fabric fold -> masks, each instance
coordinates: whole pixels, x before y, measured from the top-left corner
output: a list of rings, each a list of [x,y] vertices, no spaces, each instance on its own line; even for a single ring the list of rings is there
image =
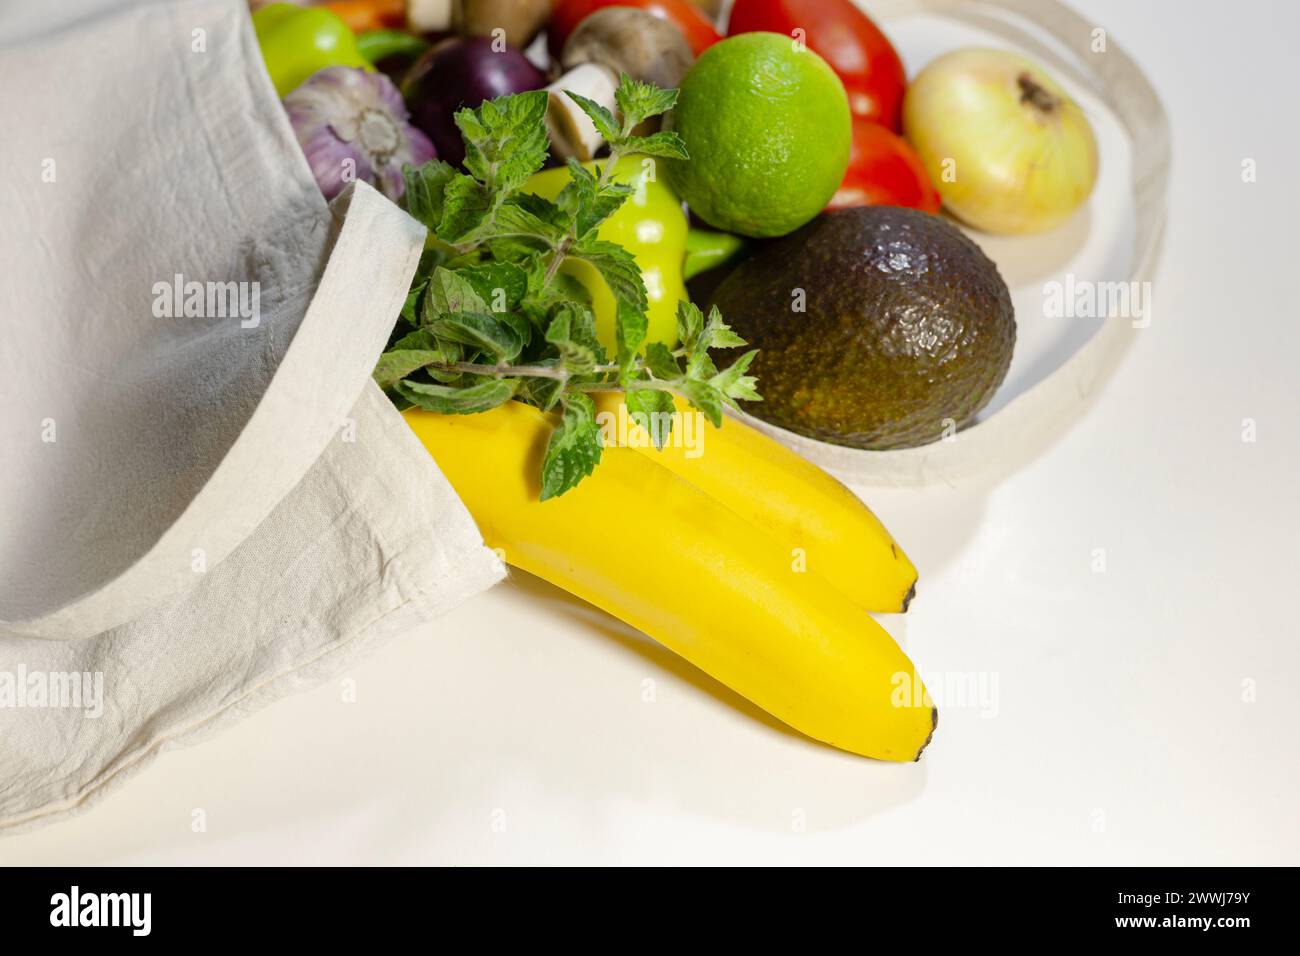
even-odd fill
[[[0,11],[0,82],[24,95],[6,98],[0,165],[14,173],[0,183],[3,328],[0,332],[0,607],[0,827],[24,826],[83,808],[170,746],[190,742],[299,687],[319,681],[370,645],[447,611],[505,574],[445,479],[369,376],[402,304],[423,247],[425,229],[374,189],[359,182],[328,207],[318,192],[263,67],[243,0],[71,0],[55,7]]]

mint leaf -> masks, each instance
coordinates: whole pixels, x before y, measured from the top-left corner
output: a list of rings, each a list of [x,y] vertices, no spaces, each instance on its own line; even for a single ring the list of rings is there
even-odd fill
[[[453,166],[438,160],[432,160],[417,168],[407,164],[402,170],[405,188],[401,203],[408,213],[432,232],[436,232],[443,216],[444,200],[444,191],[448,183],[458,174]]]
[[[530,194],[519,194],[500,206],[481,230],[481,238],[485,240],[513,237],[539,241],[548,248],[554,247],[563,237],[568,228],[569,221],[555,204]]]
[[[512,398],[518,387],[518,379],[486,379],[475,385],[464,387],[428,384],[407,380],[399,381],[394,387],[395,391],[413,404],[426,410],[444,414],[472,414],[488,411],[503,404]]]
[[[518,328],[512,321],[489,314],[470,312],[457,312],[444,315],[428,324],[427,329],[440,339],[465,345],[489,354],[498,362],[510,362],[519,356],[526,341]]]
[[[571,178],[556,201],[560,208],[573,219],[575,238],[580,240],[596,229],[620,208],[623,203],[633,192],[632,188],[624,184],[612,183],[601,187],[596,176],[573,158],[567,162]]]
[[[691,380],[687,380],[680,383],[679,388],[683,396],[693,406],[705,415],[708,420],[716,427],[721,427],[723,399],[722,393],[712,385],[706,382]]]
[[[560,270],[547,281],[547,275],[551,262],[551,255],[540,255],[532,258],[525,264],[530,288],[522,309],[534,318],[539,329],[545,330],[559,310],[568,309],[572,316],[571,338],[592,349],[601,363],[605,361],[604,351],[597,338],[590,290],[571,274]]]
[[[415,292],[421,291],[426,287],[431,276],[438,266],[444,265],[447,260],[447,254],[439,243],[433,247],[425,248],[421,253],[415,274],[413,278],[410,291]],[[416,310],[415,315],[419,316],[419,310]]]
[[[629,376],[648,333],[648,319],[645,312],[626,301],[620,299],[617,303],[616,325],[617,363],[620,367],[620,377]]]
[[[599,428],[595,420],[595,405],[584,393],[565,393],[561,400],[564,409],[561,424],[551,433],[542,465],[542,483],[540,499],[544,501],[562,494],[574,487],[591,474],[600,459],[602,448]]]
[[[433,362],[455,361],[458,357],[449,357],[447,349],[439,345],[434,336],[426,330],[418,330],[399,340],[388,350],[381,355],[372,376],[381,389],[388,389],[413,372]]]
[[[704,323],[704,318],[699,308],[693,302],[683,300],[678,303],[677,320],[677,329],[679,342],[683,348],[689,352],[696,348]]]
[[[399,316],[408,323],[414,326],[418,321],[420,301],[428,282],[427,277],[412,285],[405,299]]]
[[[718,307],[715,305],[711,307],[700,336],[702,347],[706,349],[715,348],[728,348],[744,346],[748,343],[737,334],[724,322]]]
[[[558,246],[570,229],[572,218],[555,203],[530,193],[514,193],[509,195],[497,209],[489,224],[480,231],[480,237],[486,244],[493,258],[520,263],[539,252],[549,252]]]
[[[681,378],[681,372],[676,359],[669,348],[662,343],[654,342],[646,346],[645,353],[645,366],[655,378],[668,382],[674,382]]]
[[[551,411],[558,402],[564,391],[565,383],[555,378],[533,378],[526,381],[515,395],[517,399],[533,405],[545,411]]]
[[[646,431],[657,450],[662,450],[670,436],[676,412],[672,396],[669,392],[653,389],[635,389],[627,393],[625,402],[629,415],[636,424]]]
[[[570,274],[563,272],[556,273],[548,283],[546,277],[550,256],[535,255],[522,264],[528,275],[528,292],[519,309],[538,331],[545,331],[557,308],[571,308],[575,314],[573,337],[594,350],[600,362],[605,362],[605,353],[596,338],[594,315],[591,311],[591,298],[589,290]]]
[[[606,352],[598,337],[594,313],[589,304],[577,299],[572,299],[555,307],[555,311],[567,311],[570,319],[569,339],[591,352],[597,363],[606,362]]]
[[[577,218],[575,234],[578,239],[582,239],[595,230],[618,211],[629,197],[633,196],[635,192],[631,185],[619,183],[608,183],[600,187],[589,206],[585,205],[580,210]]]
[[[709,383],[721,393],[728,402],[734,406],[737,400],[756,401],[762,400],[756,388],[757,378],[745,374],[759,350],[752,350],[743,354],[730,367],[711,377]]]
[[[516,193],[507,200],[508,205],[516,206],[542,222],[549,232],[563,236],[571,223],[571,218],[554,202],[531,193]]]
[[[564,92],[591,120],[595,128],[605,140],[611,141],[619,136],[619,126],[615,117],[607,108],[593,100],[568,90]]]
[[[641,271],[632,254],[619,245],[608,241],[588,237],[574,244],[569,253],[570,257],[584,260],[597,269],[617,300],[628,302],[643,312],[648,307],[648,299]]]
[[[721,313],[716,306],[711,308],[707,320],[695,304],[681,302],[678,311],[678,328],[679,336],[687,356],[687,374],[689,378],[706,380],[717,374],[717,369],[709,355],[709,348],[728,348],[747,344],[722,321]]]
[[[560,243],[569,229],[570,219],[553,203],[530,194],[515,194],[499,206],[478,228],[472,238],[485,244],[493,258],[502,261],[520,263],[539,252],[550,252]]]
[[[436,268],[429,280],[425,294],[423,321],[427,324],[448,313],[471,312],[483,313],[489,311],[487,303],[479,294],[471,282],[456,271],[441,266]]]
[[[472,177],[458,174],[446,184],[443,194],[443,213],[435,234],[445,242],[455,244],[467,239],[484,221],[492,205],[490,192]]]
[[[486,305],[486,310],[494,314],[516,310],[527,292],[528,280],[524,270],[517,265],[507,262],[490,262],[458,268],[457,275],[466,280]]]
[[[576,213],[578,206],[577,198],[583,194],[595,195],[598,183],[597,176],[575,158],[569,158],[566,163],[566,167],[569,173],[570,180],[561,191],[557,200],[557,204],[563,211],[572,216]]]
[[[678,91],[661,89],[653,84],[636,81],[625,73],[620,76],[620,84],[615,93],[615,100],[622,117],[622,136],[629,136],[631,131],[647,119],[665,113],[675,105],[678,97]]]
[[[687,356],[686,376],[691,379],[707,381],[718,374],[718,370],[709,353],[702,348]]]
[[[476,109],[462,109],[455,114],[454,119],[462,134],[466,149],[464,167],[491,192],[511,190],[521,185],[544,164],[549,145],[544,120],[549,100],[548,91],[538,90],[487,100]]]
[[[436,382],[449,385],[473,380],[467,373],[456,370],[447,370],[434,368],[432,364],[424,366],[424,372]],[[465,357],[463,347],[456,343],[443,341],[438,343],[442,357],[440,361],[446,363],[455,363],[463,361]]]
[[[662,131],[646,136],[627,136],[619,142],[620,149],[630,153],[683,160],[689,160],[689,154],[683,140],[676,132]]]
[[[572,375],[586,375],[592,372],[596,364],[596,356],[592,350],[574,339],[572,331],[573,327],[574,311],[567,306],[558,311],[547,330],[545,340],[557,349],[560,357],[561,365]]]

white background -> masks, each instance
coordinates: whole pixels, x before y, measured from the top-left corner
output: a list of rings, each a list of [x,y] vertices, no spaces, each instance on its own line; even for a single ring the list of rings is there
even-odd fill
[[[852,757],[799,738],[645,638],[534,579],[519,576],[429,627],[395,641],[349,672],[358,700],[347,704],[338,680],[279,703],[205,744],[166,755],[85,815],[0,842],[3,863],[941,863],[1300,863],[1296,795],[1300,790],[1300,631],[1293,616],[1300,555],[1300,311],[1295,307],[1297,182],[1296,4],[1243,0],[1229,5],[1158,0],[1075,0],[1075,5],[1135,54],[1163,97],[1174,129],[1174,175],[1153,319],[1096,405],[1055,447],[1019,473],[960,490],[874,492],[867,497],[922,569],[921,591],[909,615],[884,621],[928,675],[976,673],[997,681],[996,708],[949,707],[921,764],[892,766]],[[1257,160],[1258,182],[1241,182],[1242,159]],[[1242,442],[1243,419],[1256,421],[1257,441]],[[207,832],[193,832],[194,810],[203,810]],[[1094,572],[1095,549],[1104,549],[1106,572]]]

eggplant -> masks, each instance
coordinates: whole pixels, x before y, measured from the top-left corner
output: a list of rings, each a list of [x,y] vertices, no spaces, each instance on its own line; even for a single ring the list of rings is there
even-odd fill
[[[433,142],[441,159],[458,166],[464,159],[463,141],[454,121],[455,112],[464,107],[475,108],[486,100],[505,95],[540,89],[546,85],[546,76],[518,50],[510,47],[493,51],[494,40],[486,37],[452,37],[438,43],[423,54],[403,77],[402,90],[411,114],[411,123],[426,134]]]

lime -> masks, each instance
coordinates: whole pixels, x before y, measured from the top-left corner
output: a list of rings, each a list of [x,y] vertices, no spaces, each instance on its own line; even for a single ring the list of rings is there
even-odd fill
[[[691,159],[666,163],[670,181],[695,214],[718,229],[755,237],[783,236],[804,224],[824,208],[841,183],[848,164],[851,141],[851,120],[847,96],[839,78],[821,57],[790,37],[762,32],[741,34],[715,44],[700,57],[681,82],[679,98],[665,125],[683,138]]]

